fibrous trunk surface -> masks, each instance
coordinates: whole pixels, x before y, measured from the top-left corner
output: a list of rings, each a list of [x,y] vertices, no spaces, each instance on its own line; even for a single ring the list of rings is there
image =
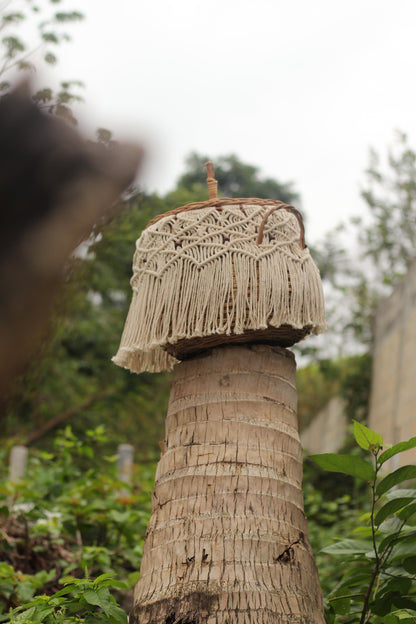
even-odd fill
[[[324,624],[322,596],[313,555],[309,544],[301,490],[302,474],[302,452],[298,434],[296,409],[295,362],[293,355],[283,348],[260,345],[219,347],[175,366],[166,425],[166,439],[156,475],[152,514],[144,547],[141,575],[135,590],[135,604],[129,624]]]

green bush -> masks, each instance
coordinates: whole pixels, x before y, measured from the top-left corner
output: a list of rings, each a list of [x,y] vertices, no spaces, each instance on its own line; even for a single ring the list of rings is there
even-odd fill
[[[345,570],[342,576],[326,596],[326,620],[328,624],[338,623],[359,624],[408,624],[416,622],[416,588],[415,584],[416,558],[416,489],[399,489],[398,486],[416,478],[416,465],[405,465],[390,473],[384,473],[385,463],[400,452],[416,447],[416,437],[383,451],[383,437],[356,421],[354,425],[354,436],[357,443],[368,455],[369,459],[352,455],[326,454],[312,456],[318,465],[325,470],[342,473],[368,483],[370,495],[368,511],[361,514],[360,519],[349,538],[339,539],[322,549],[323,554],[342,558]]]
[[[0,600],[0,622],[50,623],[85,622],[127,622],[125,613],[117,603],[128,603],[131,589],[138,577],[144,536],[151,511],[150,492],[153,486],[154,464],[137,467],[132,488],[116,479],[115,457],[101,458],[98,449],[108,441],[102,427],[87,432],[85,442],[78,440],[69,427],[55,439],[53,452],[37,452],[31,459],[26,480],[14,484],[2,479],[0,487]]]

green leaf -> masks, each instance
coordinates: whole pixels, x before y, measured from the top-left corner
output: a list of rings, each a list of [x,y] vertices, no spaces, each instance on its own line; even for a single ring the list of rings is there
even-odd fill
[[[32,618],[32,617],[35,613],[36,609],[36,606],[34,606],[22,612],[21,612],[15,617],[14,622],[17,624],[27,624],[27,622],[31,622]],[[17,610],[14,610],[13,613],[17,613]]]
[[[416,447],[416,436],[407,441],[401,442],[393,446],[382,453],[378,459],[380,466],[389,459],[395,455],[399,453]]]
[[[388,591],[384,591],[382,595],[378,593],[372,605],[372,612],[379,616],[385,616],[391,612],[392,608],[392,592]]]
[[[416,556],[414,555],[410,557],[408,557],[404,560],[402,564],[405,570],[410,573],[412,574],[416,574]]]
[[[377,485],[376,490],[376,494],[379,496],[383,494],[396,485],[410,479],[416,479],[416,466],[412,465],[406,465],[396,470],[388,475]]]
[[[337,585],[334,589],[336,593],[339,589],[348,587],[350,588],[354,588],[363,584],[367,585],[370,581],[372,573],[372,569],[370,567],[367,573],[362,571],[358,572],[354,571],[346,573],[341,581]]]
[[[24,14],[16,12],[17,13],[13,13],[5,14],[2,17],[3,22],[8,23],[15,23],[24,20],[25,18]]]
[[[365,450],[369,450],[381,448],[383,444],[383,439],[381,435],[376,433],[362,424],[355,420],[353,422],[353,432],[355,439],[361,448]]]
[[[341,597],[336,597],[330,598],[331,605],[336,614],[341,615],[347,615],[350,611],[351,599],[340,596]]]
[[[131,572],[128,576],[127,581],[130,587],[134,586],[136,584],[140,577],[140,571],[134,571],[136,572]]]
[[[412,497],[416,502],[416,489],[400,488],[401,489],[393,490],[391,491],[386,494],[386,496],[389,500],[392,499],[402,497],[406,497],[410,498]]]
[[[74,590],[74,586],[72,585],[67,585],[67,586],[55,593],[54,595],[55,599],[57,597],[64,596],[70,593]]]
[[[44,56],[44,61],[49,64],[55,64],[57,61],[57,56],[50,52],[47,52]]]
[[[403,532],[399,534],[386,537],[381,543],[379,547],[379,552],[382,552],[389,544],[393,544],[393,548],[388,560],[391,562],[405,558],[416,554],[416,531],[407,532]]]
[[[392,536],[394,534],[399,533],[402,526],[402,521],[396,515],[387,519],[378,526],[378,529],[380,533]]]
[[[311,458],[322,468],[328,471],[338,472],[369,481],[373,481],[375,476],[375,471],[372,465],[364,459],[347,455],[327,453],[327,454],[312,455]]]
[[[98,593],[98,592],[95,591],[91,589],[84,591],[83,596],[83,597],[89,604],[96,605],[102,607],[102,600]]]
[[[83,597],[88,603],[92,605],[96,605],[103,609],[104,613],[108,615],[111,603],[111,596],[107,588],[101,586],[97,591],[91,590],[87,590],[83,593]]]
[[[8,506],[1,506],[0,509],[0,516],[5,517],[3,518],[8,518],[10,514],[10,511]]]
[[[416,502],[409,505],[405,507],[405,508],[398,512],[398,514],[399,518],[403,521],[407,521],[412,515],[416,513]]]
[[[21,603],[29,602],[33,596],[35,592],[35,588],[32,582],[28,581],[24,581],[19,584],[16,591],[17,596]]]
[[[384,505],[380,509],[377,513],[375,517],[375,525],[378,526],[389,516],[393,514],[401,509],[410,503],[414,502],[414,498],[403,497],[391,500]]]
[[[127,624],[128,620],[127,619],[127,614],[119,607],[115,604],[110,604],[109,609],[110,620],[111,624]]]
[[[328,546],[322,549],[321,552],[329,554],[342,555],[352,555],[365,554],[372,549],[372,545],[370,541],[366,541],[349,539],[345,539]]]
[[[416,603],[405,595],[404,592],[400,592],[400,593],[395,594],[393,602],[395,606],[401,609],[405,609],[406,611],[409,609],[415,610],[416,608]],[[411,584],[411,579],[406,579],[409,583],[410,586]],[[409,613],[406,614],[409,615]]]
[[[102,588],[103,587],[107,587],[124,590],[129,590],[131,586],[128,583],[121,581],[113,579],[114,580],[110,580],[104,581],[100,584]]]
[[[415,622],[414,610],[409,611],[408,609],[400,609],[392,612],[386,616],[385,620],[385,624],[414,624]]]
[[[59,22],[70,22],[78,20],[82,20],[84,18],[83,14],[77,11],[73,11],[71,12],[61,12],[55,13],[55,20]]]
[[[411,579],[407,577],[402,577],[400,578],[390,579],[384,586],[382,590],[384,594],[386,592],[397,593],[400,595],[407,595],[411,587],[412,583]]]
[[[56,34],[57,33],[50,32],[46,32],[41,35],[43,40],[46,42],[51,43],[55,43],[55,44],[59,43],[59,40]]]
[[[94,581],[94,586],[98,587],[102,582],[102,581],[115,579],[114,578],[114,573],[106,573],[99,575]]]

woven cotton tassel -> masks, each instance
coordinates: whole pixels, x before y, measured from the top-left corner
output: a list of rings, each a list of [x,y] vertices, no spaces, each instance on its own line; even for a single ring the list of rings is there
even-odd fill
[[[296,329],[306,328],[306,333],[319,333],[325,329],[324,304],[320,275],[308,251],[299,243],[301,235],[299,223],[294,215],[284,210],[270,211],[265,224],[265,212],[272,204],[266,200],[230,200],[219,207],[206,202],[199,208],[168,215],[147,228],[137,242],[133,265],[133,297],[118,352],[113,361],[117,364],[136,372],[148,371],[155,372],[171,368],[176,361],[165,349],[185,339],[189,340],[216,335],[224,336],[239,335],[251,330],[264,330],[286,326]],[[262,240],[259,244],[259,228]]]

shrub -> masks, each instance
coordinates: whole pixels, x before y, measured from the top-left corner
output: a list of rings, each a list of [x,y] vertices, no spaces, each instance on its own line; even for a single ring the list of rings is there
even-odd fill
[[[382,470],[388,460],[403,451],[416,447],[416,437],[383,450],[383,437],[354,420],[354,436],[357,443],[366,453],[369,459],[352,455],[326,454],[312,456],[319,466],[329,471],[346,474],[368,483],[370,495],[369,510],[361,515],[359,524],[354,530],[351,538],[339,539],[323,549],[323,553],[343,558],[345,569],[341,579],[332,588],[326,598],[326,620],[328,624],[339,622],[351,624],[408,624],[416,622],[416,587],[414,581],[416,569],[416,489],[396,487],[416,478],[416,465],[405,465],[386,475]]]
[[[115,458],[102,458],[97,462],[97,447],[108,441],[102,427],[86,432],[86,442],[78,440],[69,427],[55,439],[53,453],[39,452],[33,455],[26,480],[16,484],[4,481],[0,488],[0,562],[0,622],[66,623],[71,622],[126,622],[126,615],[117,603],[129,606],[131,588],[138,578],[143,540],[151,509],[149,492],[153,484],[154,464],[137,467],[132,488],[116,479]]]

